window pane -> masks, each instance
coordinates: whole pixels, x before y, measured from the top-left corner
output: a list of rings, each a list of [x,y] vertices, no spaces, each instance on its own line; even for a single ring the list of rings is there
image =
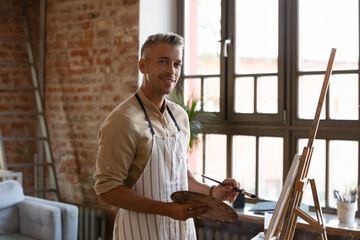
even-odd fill
[[[321,90],[324,78],[323,75],[314,75],[312,76],[303,76],[299,77],[299,81],[298,94],[299,98],[298,103],[298,117],[301,119],[314,119],[315,114],[318,103]],[[324,101],[320,119],[325,119],[325,102]]]
[[[275,137],[259,137],[259,177],[258,175],[259,182],[259,197],[263,199],[272,200],[277,200],[280,194],[282,188],[283,164],[283,138]]]
[[[331,48],[337,48],[337,51],[334,64],[334,69],[338,68],[345,69],[358,69],[358,64],[359,40],[358,23],[359,19],[358,14],[358,0],[303,0],[299,1],[299,58],[299,64],[300,70],[325,70],[330,53]],[[326,10],[323,9],[326,5]]]
[[[240,181],[241,187],[245,189],[249,192],[255,193],[256,183],[256,141],[256,137],[252,136],[233,136],[233,162],[232,177],[239,181]]]
[[[195,142],[191,150],[190,151],[188,159],[188,166],[190,171],[194,174],[195,178],[199,180],[199,181],[203,181],[202,180],[201,174],[203,173],[203,146],[202,135],[198,135],[197,141]]]
[[[226,139],[226,135],[214,134],[206,134],[206,143],[205,147],[206,151],[205,160],[205,171],[206,175],[210,176],[220,181],[224,180],[226,177],[226,147],[227,143]],[[207,184],[214,185],[214,182],[210,182],[206,179]]]
[[[235,111],[238,113],[254,113],[254,78],[250,77],[244,77],[240,78],[236,78],[235,87]]]
[[[220,78],[207,78],[205,79],[204,80],[204,111],[211,112],[219,112],[220,110]]]
[[[236,60],[235,64],[236,68],[236,73],[248,73],[271,72],[277,72],[278,70],[277,62],[278,52],[278,0],[237,0],[236,3]]]
[[[201,81],[199,78],[187,79],[184,79],[184,100],[186,105],[186,102],[192,99],[200,99],[201,97]],[[202,106],[197,106],[196,109],[197,111],[201,109],[199,108]]]
[[[315,139],[313,144],[314,148],[313,153],[310,164],[308,175],[309,178],[314,178],[315,180],[317,190],[320,203],[324,207],[326,203],[326,144],[326,140]],[[303,200],[302,202],[309,205],[314,205],[313,196],[311,191],[311,187],[309,184],[304,193]],[[302,154],[303,148],[307,146],[308,142],[308,139],[298,139],[298,154]]]
[[[257,112],[260,113],[277,113],[278,111],[278,88],[277,77],[259,77],[258,79],[257,90],[258,94],[257,95]]]
[[[358,86],[358,76],[353,74],[351,75],[333,75],[331,78],[329,91],[330,101],[330,119],[338,119],[357,120],[359,112],[358,111],[358,97],[359,93]]]
[[[357,179],[358,169],[358,141],[346,141],[334,140],[330,142],[329,146],[330,170],[330,186],[331,190],[336,189],[341,191],[346,189],[344,188],[357,187],[358,185]],[[331,191],[330,196],[330,206],[336,206],[336,202]]]
[[[218,74],[220,71],[220,43],[218,42],[221,38],[220,32],[221,26],[221,0],[215,0],[209,1],[205,0],[185,0],[185,24],[184,22],[185,29],[185,35],[184,70],[184,74],[188,75],[191,74]]]

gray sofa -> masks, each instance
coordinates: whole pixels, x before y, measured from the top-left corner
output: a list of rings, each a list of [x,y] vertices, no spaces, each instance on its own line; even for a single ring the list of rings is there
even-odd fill
[[[74,205],[37,198],[28,196],[24,196],[21,184],[13,180],[8,180],[0,183],[0,240],[7,240],[19,239],[24,240],[37,239],[50,240],[73,240],[77,239],[78,231],[78,207]]]

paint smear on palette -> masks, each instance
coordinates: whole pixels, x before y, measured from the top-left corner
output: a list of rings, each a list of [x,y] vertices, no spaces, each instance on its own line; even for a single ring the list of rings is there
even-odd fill
[[[189,202],[193,202],[198,201],[207,203],[210,208],[213,208],[209,212],[202,215],[199,218],[206,221],[230,222],[234,222],[238,220],[238,215],[235,210],[225,203],[211,196],[200,193],[188,191],[179,191],[172,193],[171,198],[174,202],[182,203]]]

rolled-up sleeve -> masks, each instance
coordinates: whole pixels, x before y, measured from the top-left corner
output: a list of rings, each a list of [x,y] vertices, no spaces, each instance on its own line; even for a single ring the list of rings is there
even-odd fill
[[[106,119],[99,132],[99,147],[96,162],[96,170],[94,174],[95,184],[94,188],[98,195],[105,193],[119,186],[123,185],[129,174],[129,169],[133,161],[136,148],[136,139],[133,128],[129,120],[125,117],[121,115],[114,115]]]

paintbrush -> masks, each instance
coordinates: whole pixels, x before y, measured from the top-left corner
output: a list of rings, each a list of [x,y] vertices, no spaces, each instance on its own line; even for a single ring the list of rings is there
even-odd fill
[[[233,187],[233,190],[240,193],[245,195],[251,198],[256,198],[256,195],[251,193],[246,192],[244,189],[240,189],[235,187]],[[204,175],[200,175],[203,177],[210,180],[215,182],[223,186],[227,186],[227,185],[221,182],[211,178]]]
[[[347,190],[346,190],[342,193],[335,189],[333,191],[335,199],[337,199],[338,202],[344,202],[351,203],[356,201],[358,193],[358,189],[354,188],[353,189]]]

